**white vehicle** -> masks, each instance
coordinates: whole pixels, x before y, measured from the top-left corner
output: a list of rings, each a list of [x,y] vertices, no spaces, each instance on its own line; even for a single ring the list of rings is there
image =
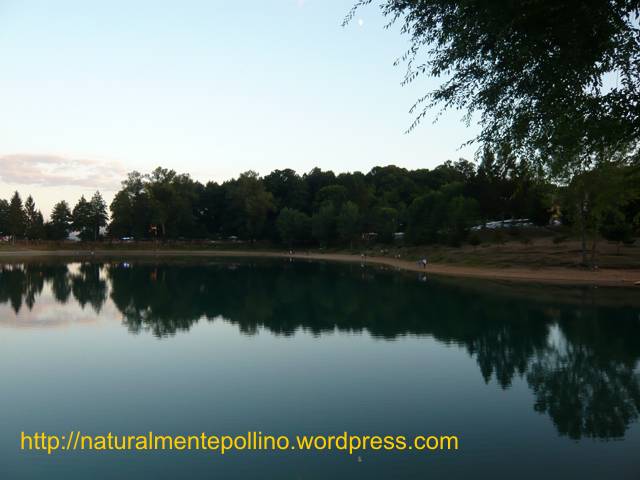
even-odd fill
[[[532,227],[533,223],[529,219],[524,218],[520,219],[511,219],[494,221],[488,222],[483,225],[472,226],[470,230],[474,231],[478,231],[483,229],[487,229],[492,230],[497,229],[519,227]]]
[[[79,242],[81,241],[80,234],[80,232],[78,231],[73,231],[68,233],[67,239],[68,241]]]

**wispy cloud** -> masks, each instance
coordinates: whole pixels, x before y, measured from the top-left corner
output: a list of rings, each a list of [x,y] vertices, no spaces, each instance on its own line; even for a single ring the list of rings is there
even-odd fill
[[[117,189],[126,172],[124,167],[117,162],[88,159],[70,158],[52,155],[40,154],[12,154],[0,156],[0,180],[5,183],[15,185],[68,186],[77,186],[110,190]]]

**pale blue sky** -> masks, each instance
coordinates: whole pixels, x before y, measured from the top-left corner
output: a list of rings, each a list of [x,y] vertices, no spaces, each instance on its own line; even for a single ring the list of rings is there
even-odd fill
[[[408,40],[395,29],[384,30],[384,20],[376,7],[364,9],[346,29],[339,26],[354,0],[170,1],[0,0],[0,197],[7,198],[16,188],[25,196],[31,192],[44,213],[61,197],[74,203],[81,194],[100,188],[109,200],[126,170],[148,171],[159,165],[190,173],[195,179],[223,181],[251,168],[263,175],[274,169],[288,167],[303,173],[315,166],[336,171],[367,171],[375,165],[395,164],[409,168],[430,168],[448,159],[472,158],[474,148],[458,148],[475,133],[463,125],[461,112],[448,113],[434,126],[430,117],[412,135],[403,133],[413,118],[407,113],[414,100],[434,83],[427,78],[409,87],[400,87],[404,69],[391,65],[408,46]]]

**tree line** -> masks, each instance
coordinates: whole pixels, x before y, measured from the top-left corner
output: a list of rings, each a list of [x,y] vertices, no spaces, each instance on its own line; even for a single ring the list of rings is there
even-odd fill
[[[620,241],[633,239],[640,222],[640,178],[637,165],[622,160],[584,172],[565,182],[554,182],[531,167],[531,162],[520,161],[507,149],[496,151],[485,149],[476,164],[466,160],[448,161],[432,169],[410,170],[394,166],[375,167],[365,174],[358,172],[336,174],[316,168],[301,175],[291,169],[275,170],[263,177],[250,170],[229,181],[201,183],[184,174],[160,167],[148,174],[130,172],[107,210],[107,206],[99,191],[88,201],[83,196],[72,209],[64,200],[55,205],[49,221],[44,221],[31,196],[23,203],[17,191],[9,201],[0,200],[0,232],[15,238],[62,240],[73,230],[84,240],[101,240],[101,228],[108,226],[106,236],[116,239],[126,238],[166,240],[185,239],[237,239],[249,242],[262,241],[283,244],[290,248],[297,246],[353,246],[365,243],[390,243],[398,236],[413,245],[436,244],[459,245],[464,241],[477,241],[470,228],[491,221],[526,218],[532,224],[543,226],[554,220],[575,226],[585,245],[589,237],[595,243],[600,236]]]
[[[83,240],[97,240],[101,238],[100,229],[106,226],[108,221],[107,204],[98,190],[89,201],[82,195],[72,210],[67,202],[63,200],[57,203],[53,208],[49,221],[45,222],[41,211],[37,209],[33,198],[30,194],[24,203],[19,193],[16,190],[10,200],[0,199],[0,235],[8,236],[13,239],[40,240],[65,240],[72,231],[78,232],[79,237]]]

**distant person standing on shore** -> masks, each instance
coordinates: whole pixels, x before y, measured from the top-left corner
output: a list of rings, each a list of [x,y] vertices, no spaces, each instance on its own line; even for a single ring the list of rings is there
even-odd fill
[[[420,263],[421,263],[422,267],[425,269],[426,269],[427,263],[427,259],[425,258],[423,258]]]

